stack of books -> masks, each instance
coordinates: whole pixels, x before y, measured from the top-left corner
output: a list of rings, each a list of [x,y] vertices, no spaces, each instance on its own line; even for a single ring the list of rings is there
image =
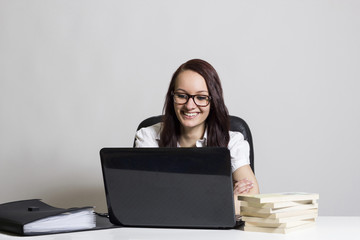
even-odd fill
[[[319,194],[309,193],[278,193],[274,194],[241,195],[237,196],[240,201],[240,214],[242,219],[245,223],[244,227],[244,231],[278,233],[287,233],[296,230],[308,227],[313,226],[318,215],[318,204]]]

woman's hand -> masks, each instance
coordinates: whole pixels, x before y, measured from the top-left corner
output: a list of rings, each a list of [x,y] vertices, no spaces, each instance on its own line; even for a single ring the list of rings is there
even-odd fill
[[[245,179],[241,179],[241,180],[234,183],[234,190],[233,188],[234,194],[244,194],[249,193],[250,190],[254,187],[254,183],[246,178]]]

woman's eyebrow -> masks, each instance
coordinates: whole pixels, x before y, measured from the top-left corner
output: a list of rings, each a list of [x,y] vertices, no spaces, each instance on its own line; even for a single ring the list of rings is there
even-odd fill
[[[204,90],[200,90],[200,91],[195,92],[197,93],[208,93],[208,91]],[[182,91],[186,93],[187,93],[187,91],[183,89],[179,88],[174,91]]]

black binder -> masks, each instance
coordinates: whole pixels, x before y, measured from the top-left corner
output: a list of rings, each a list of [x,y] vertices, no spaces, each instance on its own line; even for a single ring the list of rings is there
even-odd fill
[[[24,226],[29,223],[33,222],[37,220],[44,219],[50,217],[59,215],[65,213],[73,213],[77,211],[85,210],[93,207],[70,208],[70,209],[57,208],[49,205],[45,203],[38,199],[31,199],[0,204],[0,231],[10,232],[21,235],[36,235],[54,233],[63,232],[67,231],[59,231],[41,232],[42,233],[35,232],[28,232],[30,233],[24,231]]]

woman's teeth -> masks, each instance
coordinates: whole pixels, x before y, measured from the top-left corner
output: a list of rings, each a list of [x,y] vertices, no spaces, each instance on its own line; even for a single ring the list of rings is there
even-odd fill
[[[185,113],[184,111],[184,115],[191,117],[195,116],[199,113]]]

